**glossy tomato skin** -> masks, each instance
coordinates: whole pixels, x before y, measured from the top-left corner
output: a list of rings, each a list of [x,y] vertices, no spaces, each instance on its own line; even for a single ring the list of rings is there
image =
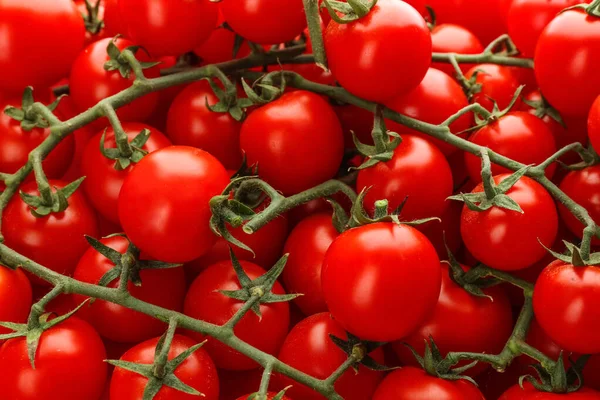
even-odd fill
[[[0,172],[12,174],[22,167],[27,163],[29,153],[41,144],[44,140],[50,136],[50,128],[34,128],[29,132],[22,129],[19,121],[15,120],[3,112],[0,112],[0,144]],[[73,157],[75,148],[75,144],[73,136],[67,136],[44,160],[42,165],[48,178],[53,179],[57,179],[61,177],[68,168]],[[6,106],[20,106],[21,102],[20,100],[13,99],[4,101],[0,100],[0,109],[4,110]]]
[[[243,0],[231,0],[221,4],[221,10],[225,20],[235,32],[249,41],[261,44],[278,44],[292,40],[301,33],[307,24],[302,0],[288,0],[283,4],[277,0],[261,0],[250,2]]]
[[[389,210],[394,210],[409,196],[401,214],[403,219],[409,221],[414,219],[441,216],[449,204],[445,199],[452,194],[453,187],[452,172],[441,151],[428,141],[419,137],[407,134],[402,136],[403,141],[394,151],[393,158],[389,161],[379,163],[372,167],[360,171],[358,175],[357,184],[358,193],[369,186],[370,188],[365,198],[365,205],[368,210],[373,210],[375,201],[385,199],[389,200]]]
[[[599,149],[600,152],[600,96],[598,96],[594,102],[590,110],[588,118],[588,133],[590,142],[595,149]]]
[[[8,340],[0,349],[0,384],[2,388],[2,398],[20,400],[54,399],[69,400],[98,399],[103,391],[107,375],[106,352],[101,339],[90,325],[76,317],[71,317],[42,333],[36,353],[35,369],[32,368],[27,355],[27,346],[25,337]]]
[[[86,304],[81,310],[79,315],[93,325],[101,336],[116,342],[139,342],[161,334],[166,330],[166,324],[152,317],[103,300],[97,300],[90,304]],[[136,298],[161,307],[176,311],[182,311],[186,287],[184,271],[182,267],[165,269],[145,270],[140,271],[141,287],[129,282],[127,287],[130,294]],[[90,246],[81,258],[74,272],[74,278],[80,281],[96,285],[100,280],[114,265],[111,261]],[[121,253],[125,253],[129,243],[126,238],[118,236],[100,240],[103,244]],[[86,296],[74,295],[75,303],[79,304],[85,300]],[[120,280],[116,279],[106,287],[117,287]]]
[[[210,357],[204,349],[200,347],[175,370],[174,375],[185,384],[204,394],[203,398],[207,400],[219,400],[219,380],[216,368]],[[148,379],[141,375],[117,367],[113,373],[110,384],[110,400],[136,400],[142,398]],[[141,343],[131,348],[122,356],[120,360],[144,364],[153,364],[155,349],[159,338],[154,338]],[[168,360],[172,360],[180,354],[196,344],[194,340],[182,335],[176,334],[173,339],[168,355]],[[199,396],[190,395],[164,385],[153,399],[158,400],[190,400]]]
[[[546,251],[541,244],[549,248],[554,242],[558,229],[558,218],[554,201],[548,192],[538,183],[527,177],[522,177],[506,194],[520,205],[524,213],[499,208],[495,206],[483,212],[471,211],[464,205],[461,220],[461,234],[466,247],[476,259],[493,268],[506,271],[511,271],[527,268],[546,255]],[[494,176],[494,181],[498,184],[508,177],[508,174]],[[483,192],[483,185],[479,184],[472,192]]]
[[[466,97],[460,85],[446,74],[434,68],[430,68],[424,78],[418,86],[408,94],[391,99],[385,104],[392,110],[421,121],[437,125],[442,123],[448,118],[469,105]],[[446,156],[457,150],[455,147],[442,141],[392,121],[387,121],[387,128],[403,136],[409,134],[422,137],[436,145]],[[448,127],[456,135],[470,128],[472,119],[469,115],[464,115]]]
[[[556,146],[553,134],[545,122],[532,114],[520,111],[513,111],[480,129],[469,138],[471,142],[488,148],[502,155],[527,165],[532,164],[539,165],[556,152]],[[465,159],[470,178],[475,182],[481,182],[481,159],[470,153],[465,153]],[[492,163],[492,174],[508,173],[510,170]],[[552,165],[545,170],[546,177],[552,177],[557,165]]]
[[[258,163],[260,177],[286,195],[292,195],[315,186],[335,176],[342,161],[344,145],[340,123],[330,105],[319,95],[305,91],[294,91],[252,112],[242,125],[240,141],[242,151],[246,152],[248,164]]]
[[[5,322],[25,323],[29,314],[32,301],[32,290],[30,282],[22,269],[12,270],[0,264],[0,321]],[[11,333],[9,329],[0,326],[0,334]]]
[[[449,202],[448,206],[444,212],[440,217],[441,221],[431,221],[415,227],[420,231],[428,238],[436,250],[438,255],[442,260],[448,258],[448,251],[446,245],[454,255],[461,249],[462,241],[460,234],[460,221],[462,209],[462,205],[458,202]]]
[[[477,72],[476,82],[481,85],[481,90],[473,96],[472,103],[478,103],[488,110],[492,112],[494,100],[501,111],[509,105],[515,94],[519,86],[519,81],[517,77],[509,67],[492,64],[479,64],[471,68],[465,75],[468,80]]]
[[[0,91],[6,93],[19,96],[26,86],[47,87],[64,77],[68,73],[72,63],[79,53],[84,44],[85,36],[85,27],[81,16],[72,0],[58,0],[54,1],[38,0],[24,1],[14,0],[1,0],[0,5],[0,31],[3,37],[0,67],[3,76],[0,80]]]
[[[568,196],[587,210],[591,218],[596,221],[600,221],[600,200],[597,194],[600,193],[600,165],[595,165],[582,170],[570,172],[563,180],[560,185],[560,189],[564,191]],[[559,203],[558,207],[562,221],[566,224],[570,231],[578,237],[582,239],[584,226],[565,206]],[[591,242],[595,245],[600,244],[600,239],[593,237]]]
[[[244,303],[230,298],[219,292],[221,290],[238,290],[241,286],[230,261],[221,261],[204,270],[196,279],[191,286],[185,298],[184,311],[186,315],[219,325],[226,323]],[[261,304],[260,308],[262,319],[252,312],[247,313],[236,326],[234,330],[237,337],[259,349],[270,354],[276,354],[279,350],[288,331],[289,325],[289,304],[280,302],[279,303]],[[256,362],[216,340],[208,337],[208,341],[204,346],[218,367],[229,370],[249,370],[257,367]],[[240,261],[244,270],[252,280],[264,274],[265,270],[255,264],[245,261]],[[284,290],[280,284],[276,282],[273,289],[274,294],[285,294]],[[195,339],[204,340],[200,334],[190,333]]]
[[[123,78],[118,70],[106,71],[103,66],[109,59],[106,48],[112,39],[107,38],[91,44],[82,51],[73,63],[69,80],[70,86],[70,94],[78,111],[83,112],[92,107],[105,98],[118,93],[132,86],[135,76],[132,71],[129,78]],[[129,121],[143,121],[152,114],[158,102],[158,93],[154,92],[146,95],[118,109],[117,114],[122,122]],[[144,75],[148,78],[154,78],[159,76],[159,67],[153,67],[144,70]],[[129,40],[118,38],[115,42],[120,51],[134,44]],[[136,53],[136,58],[140,61],[150,61],[148,56],[141,50]]]
[[[372,133],[374,121],[373,113],[367,110],[349,104],[347,105],[334,105],[333,108],[341,124],[344,136],[345,147],[351,149],[355,148],[351,132],[354,132],[361,142],[361,143],[373,145]]]
[[[413,367],[404,367],[393,372],[387,376],[379,386],[371,400],[402,400],[425,399],[448,400],[485,400],[482,394],[476,386],[465,380],[449,381],[429,375],[421,369]]]
[[[327,250],[339,233],[333,226],[331,213],[320,213],[308,217],[300,222],[291,232],[285,244],[284,252],[289,255],[286,266],[282,275],[283,281],[288,292],[304,294],[294,300],[294,301],[306,316],[326,311],[327,309],[321,286],[321,274],[322,264]]]
[[[470,31],[465,27],[455,24],[445,23],[434,27],[431,32],[432,40],[432,48],[433,52],[438,52],[447,53],[451,52],[459,54],[478,54],[483,52],[484,48],[478,38]],[[431,67],[442,71],[454,78],[456,74],[453,66],[449,63],[433,63]],[[464,75],[468,70],[473,67],[473,64],[466,64],[460,63],[460,69]]]
[[[68,200],[69,206],[65,211],[38,218],[32,215],[30,208],[19,196],[14,196],[9,203],[2,216],[2,227],[6,245],[12,249],[44,266],[62,274],[71,275],[81,256],[89,247],[83,235],[98,236],[97,217],[80,191],[76,191]],[[28,194],[39,196],[36,183],[32,182],[22,186],[21,191]],[[67,185],[65,181],[49,180],[51,187],[61,188]],[[36,284],[45,284],[41,279],[32,276],[32,282]],[[39,236],[43,234],[43,241]]]
[[[232,60],[236,34],[230,30],[224,27],[217,27],[202,45],[194,49],[194,53],[199,56],[204,64],[212,64],[224,62]],[[249,55],[251,51],[247,41],[244,41],[240,47],[235,58],[241,58]]]
[[[175,144],[196,147],[208,152],[218,159],[226,168],[236,170],[242,165],[242,155],[239,148],[241,123],[237,121],[228,113],[220,113],[211,111],[205,104],[214,105],[220,102],[205,79],[187,87],[176,97],[170,107],[167,120],[167,133]]]
[[[103,0],[104,8],[104,29],[108,37],[113,37],[117,35],[127,35],[127,26],[120,12],[118,2],[119,4],[119,0]]]
[[[442,284],[438,303],[432,316],[419,328],[401,341],[394,343],[394,349],[404,365],[418,366],[414,356],[404,343],[408,343],[420,354],[424,354],[425,342],[432,336],[443,355],[451,351],[472,352],[492,354],[497,354],[502,350],[511,333],[513,320],[510,302],[502,287],[496,287],[485,289],[485,293],[492,298],[473,296],[451,280],[447,264],[441,264]],[[478,365],[466,372],[469,376],[475,376],[487,368],[487,365]],[[463,362],[464,366],[470,362]]]
[[[145,156],[128,175],[123,184],[119,197],[118,206],[121,225],[132,242],[152,258],[163,261],[180,263],[192,261],[207,252],[217,239],[210,229],[209,221],[212,214],[208,203],[212,197],[220,194],[230,181],[226,169],[214,157],[202,150],[185,146],[170,146]]]
[[[333,335],[347,341],[347,336],[342,326],[327,313],[323,312],[311,316],[298,323],[290,332],[286,338],[278,357],[283,362],[318,379],[325,379],[347,360],[347,354],[334,344],[329,335]],[[355,400],[370,399],[377,386],[383,377],[383,373],[367,369],[360,365],[358,375],[351,369],[345,372],[335,384],[336,391],[346,400]],[[313,400],[326,399],[322,395],[304,385],[296,383],[285,393],[294,399]],[[384,360],[383,351],[379,348],[369,354],[374,359],[381,364]],[[278,374],[277,378],[279,386],[286,387],[293,384],[291,379]]]
[[[415,229],[405,225],[399,226],[392,223],[375,223],[346,231],[333,242],[326,254],[322,269],[322,287],[326,302],[332,315],[345,329],[364,340],[381,341],[399,340],[421,325],[433,312],[439,296],[441,284],[441,274],[438,258],[434,248],[424,235]]]
[[[328,60],[328,65],[337,81],[352,94],[371,101],[383,102],[397,96],[405,94],[415,88],[424,77],[431,63],[431,35],[422,16],[413,8],[404,2],[392,0],[382,0],[364,17],[347,24],[338,24],[334,21],[329,23],[325,33],[324,39]]]
[[[564,115],[577,116],[587,116],[591,106],[597,96],[600,85],[600,78],[596,72],[595,67],[600,61],[600,20],[593,16],[589,16],[581,10],[570,10],[562,13],[553,19],[546,27],[539,38],[534,59],[535,65],[534,69],[539,88],[547,100],[560,112]]]
[[[577,267],[564,263],[553,263],[542,271],[535,285],[533,300],[534,311],[538,322],[551,339],[566,350],[586,354],[592,354],[600,352],[600,341],[598,337],[598,324],[600,320],[600,314],[593,304],[598,301],[600,290],[600,270],[596,267]]]
[[[82,157],[81,172],[86,178],[83,183],[83,188],[91,204],[100,215],[115,224],[119,224],[118,207],[118,199],[121,188],[125,179],[136,163],[133,163],[124,170],[115,170],[115,161],[105,157],[100,150],[100,141],[105,131],[97,133],[87,144]],[[157,150],[171,145],[170,141],[159,131],[147,125],[139,123],[123,123],[122,126],[130,142],[145,129],[150,129],[150,137],[142,149],[151,153]],[[106,130],[104,144],[105,148],[117,148],[113,127]]]
[[[514,385],[501,396],[498,400],[559,400],[563,399],[574,400],[596,400],[600,399],[600,392],[584,387],[576,392],[565,394],[550,393],[537,391],[529,382],[524,382],[524,389],[518,384]]]

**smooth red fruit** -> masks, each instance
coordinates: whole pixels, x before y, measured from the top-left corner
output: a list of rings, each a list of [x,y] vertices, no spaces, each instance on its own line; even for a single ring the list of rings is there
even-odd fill
[[[108,37],[113,37],[119,35],[127,35],[127,26],[120,12],[118,4],[119,0],[103,0],[104,8],[104,29]]]
[[[476,83],[481,85],[481,90],[472,96],[472,103],[478,103],[491,112],[495,101],[501,111],[508,107],[516,92],[520,83],[510,67],[492,64],[478,64],[471,68],[464,76],[469,80],[477,71]]]
[[[352,105],[335,105],[333,108],[341,124],[344,137],[345,147],[351,149],[356,148],[351,133],[352,131],[362,143],[373,145],[372,133],[374,122],[374,118],[373,113],[365,109]]]
[[[0,321],[5,322],[23,323],[27,320],[32,302],[32,290],[30,282],[22,269],[12,270],[0,263]],[[0,334],[6,334],[12,332],[8,329],[0,326]]]
[[[201,58],[202,63],[207,64],[214,64],[229,61],[234,59],[233,54],[236,34],[230,30],[224,27],[217,27],[202,45],[194,49],[194,53]],[[235,58],[241,58],[249,55],[251,51],[247,41],[244,41],[238,51]]]
[[[588,134],[590,142],[593,148],[600,152],[600,96],[598,96],[594,102],[589,112],[587,129],[588,127]]]
[[[431,221],[415,227],[420,231],[428,238],[436,250],[440,259],[446,259],[448,255],[447,246],[454,255],[461,249],[462,241],[460,233],[460,222],[462,206],[459,202],[449,202],[448,206],[444,212],[440,217],[441,221]]]
[[[432,52],[466,54],[478,54],[483,52],[484,48],[478,38],[470,31],[466,28],[460,25],[445,23],[434,27],[431,32],[432,42]],[[456,72],[453,66],[449,63],[433,63],[431,67],[443,71],[452,77],[456,77]],[[466,74],[468,70],[474,66],[474,64],[461,63],[460,68],[463,74]]]
[[[500,397],[499,400],[560,400],[564,399],[573,400],[600,400],[600,392],[584,387],[575,392],[569,393],[555,393],[541,392],[535,389],[529,382],[525,382],[523,389],[519,384],[515,384]]]

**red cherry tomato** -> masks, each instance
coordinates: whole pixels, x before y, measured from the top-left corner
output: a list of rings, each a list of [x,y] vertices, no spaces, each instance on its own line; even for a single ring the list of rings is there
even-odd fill
[[[546,27],[539,38],[535,54],[535,75],[541,91],[548,101],[559,111],[564,115],[577,116],[587,116],[591,106],[598,95],[597,89],[600,85],[600,78],[596,72],[595,66],[600,62],[600,21],[597,17],[589,16],[581,10],[570,10],[562,13],[555,17]]]
[[[584,387],[575,392],[569,393],[555,393],[541,392],[535,389],[529,382],[525,382],[523,389],[519,384],[515,384],[500,397],[499,400],[560,400],[564,399],[573,400],[600,400],[600,392]]]
[[[38,0],[23,1],[15,0],[0,0],[0,32],[2,32],[2,55],[0,59],[0,70],[3,76],[0,80],[0,91],[13,95],[19,95],[26,86],[47,87],[64,77],[68,74],[71,65],[84,44],[85,36],[85,29],[83,20],[72,0],[58,0],[54,1]]]
[[[404,2],[392,0],[380,0],[367,16],[346,24],[338,24],[334,21],[329,23],[324,38],[328,59],[328,65],[337,81],[352,94],[371,101],[384,102],[394,97],[408,93],[418,85],[425,75],[431,63],[431,35],[422,16],[413,8]]]
[[[540,164],[556,152],[556,144],[551,130],[543,120],[531,114],[520,111],[513,111],[480,129],[469,138],[471,142],[488,148],[500,154],[527,165],[532,164]],[[470,153],[465,153],[465,159],[470,178],[475,182],[481,182],[481,159]],[[506,168],[493,164],[492,171],[493,175],[510,172]],[[557,165],[553,163],[545,172],[547,177],[552,177]]]
[[[378,163],[373,167],[361,170],[358,175],[357,188],[359,192],[368,187],[371,188],[364,199],[367,209],[373,210],[375,201],[385,199],[389,200],[389,210],[394,210],[408,197],[405,205],[402,210],[402,218],[408,221],[421,218],[441,216],[449,204],[445,199],[452,194],[453,186],[451,170],[444,156],[434,145],[422,138],[411,135],[403,135],[401,144],[395,149],[392,160]]]
[[[202,44],[210,35],[217,23],[218,6],[208,0],[154,0],[150,2],[143,0],[118,0],[120,14],[127,26],[127,34],[133,41],[142,46],[154,56],[172,55],[176,56],[192,50]]]
[[[472,211],[465,205],[463,209],[461,220],[461,234],[466,247],[476,259],[493,268],[501,270],[510,271],[527,268],[543,257],[547,253],[543,246],[549,247],[553,244],[557,234],[558,226],[558,218],[554,201],[548,192],[538,183],[527,177],[523,177],[505,194],[519,204],[523,213],[500,208],[495,206],[483,212]],[[508,177],[508,174],[494,176],[494,181],[498,184]],[[479,184],[472,192],[483,192],[483,185]]]
[[[237,290],[241,288],[237,277],[230,261],[222,261],[204,270],[196,279],[191,286],[185,299],[184,310],[186,315],[219,325],[226,323],[244,303],[226,296],[219,291],[224,290]],[[265,303],[260,305],[261,318],[252,312],[247,313],[236,326],[234,330],[237,337],[255,347],[270,354],[276,354],[279,350],[288,331],[289,323],[289,304],[282,302],[277,303]],[[219,368],[231,370],[245,370],[257,368],[256,362],[216,340],[209,338],[205,348]],[[248,276],[253,280],[264,274],[265,270],[254,264],[246,261],[240,261],[242,267]],[[273,288],[273,294],[285,294],[284,290],[280,284],[276,282]],[[202,335],[191,333],[196,339],[203,340]]]
[[[95,41],[111,36],[105,33],[104,25],[101,25],[98,31],[94,33],[86,27],[85,40],[85,46]],[[86,24],[90,17],[90,13],[88,11],[84,0],[74,0],[76,4],[79,14],[83,17]],[[105,8],[103,3],[101,3],[98,9],[98,12],[96,18],[97,21],[104,21]],[[95,6],[95,2],[88,2],[94,6]]]
[[[123,18],[119,9],[119,0],[103,0],[104,8],[104,29],[108,37],[113,37],[119,35],[127,35],[127,26]]]
[[[343,138],[340,123],[330,105],[319,95],[305,91],[294,91],[252,112],[243,123],[240,137],[241,149],[246,152],[249,165],[259,163],[259,175],[270,184],[287,195],[295,194],[319,184],[333,177],[337,172],[343,157]]]
[[[476,82],[481,85],[481,90],[473,96],[472,101],[478,103],[488,110],[492,112],[494,100],[501,111],[509,105],[515,94],[519,86],[519,82],[517,78],[509,67],[492,64],[479,64],[471,68],[465,75],[468,80],[477,72]]]
[[[590,142],[594,148],[599,150],[596,151],[600,151],[600,95],[594,102],[590,110],[588,118],[588,133]]]
[[[442,24],[434,27],[431,32],[432,40],[432,48],[433,52],[465,54],[478,54],[483,52],[484,48],[478,38],[470,31],[463,26],[452,24]],[[453,78],[456,74],[454,68],[450,63],[433,63],[432,67],[443,71]],[[474,66],[474,64],[469,64],[461,63],[460,68],[463,74],[466,74],[468,70]]]
[[[115,224],[119,224],[118,207],[118,199],[121,188],[126,177],[133,168],[135,163],[123,170],[115,170],[115,161],[105,157],[100,150],[100,141],[104,131],[94,136],[86,145],[82,159],[81,172],[86,178],[83,184],[83,188],[90,202],[101,215]],[[145,129],[150,129],[150,137],[142,149],[150,153],[171,145],[170,141],[159,131],[146,125],[138,123],[123,123],[122,126],[130,142]],[[114,129],[110,128],[106,131],[104,146],[108,148],[117,148]]]
[[[435,248],[440,259],[446,259],[448,253],[446,247],[447,246],[453,254],[457,254],[462,244],[462,240],[460,234],[460,222],[462,206],[459,202],[449,202],[448,206],[440,218],[442,222],[436,221],[432,221],[415,227],[424,234],[430,241]]]
[[[12,270],[0,264],[0,321],[5,322],[23,323],[27,320],[32,302],[32,290],[30,282],[24,272],[20,269]],[[0,326],[0,334],[6,334],[12,332],[8,329]]]
[[[203,394],[202,398],[206,400],[219,400],[219,380],[215,365],[205,350],[201,347],[175,369],[174,374],[180,381]],[[113,373],[110,383],[110,400],[134,400],[141,399],[149,379],[134,372],[117,367]],[[128,350],[120,360],[144,364],[153,364],[155,351],[159,338],[154,338],[141,343]],[[168,361],[173,359],[196,344],[194,340],[181,335],[175,335],[168,353]],[[156,395],[154,399],[167,400],[185,400],[198,396],[193,396],[164,385]]]
[[[325,379],[347,360],[348,356],[331,340],[330,334],[347,341],[347,336],[342,326],[327,313],[318,313],[303,320],[292,329],[285,340],[278,357],[283,362],[318,379]],[[377,386],[383,377],[383,373],[367,369],[363,366],[359,366],[358,374],[351,369],[347,370],[335,384],[335,388],[339,395],[348,400],[357,400],[370,399]],[[326,399],[325,397],[306,386],[296,383],[284,376],[278,376],[279,385],[283,387],[294,384],[286,393],[293,399],[314,400]],[[368,355],[380,363],[384,363],[383,350],[377,349]]]
[[[341,124],[344,136],[345,147],[350,149],[355,148],[351,132],[355,133],[361,143],[373,145],[372,133],[374,122],[374,117],[373,113],[365,109],[360,108],[353,105],[336,105],[333,108]]]
[[[32,368],[28,357],[27,340],[23,337],[8,340],[0,349],[0,385],[2,389],[2,397],[6,399],[31,400],[39,400],[41,394],[45,400],[98,399],[103,392],[107,375],[106,352],[100,337],[89,324],[75,317],[71,317],[42,333],[36,353],[35,368]]]
[[[404,225],[399,226],[392,223],[375,223],[346,231],[337,238],[328,249],[322,268],[322,287],[326,302],[333,317],[347,330],[364,340],[383,341],[398,340],[411,332],[424,322],[434,310],[440,292],[441,276],[438,258],[434,248],[424,235],[415,229]]]
[[[189,262],[206,253],[215,242],[216,237],[210,230],[209,221],[212,214],[208,203],[212,197],[220,194],[229,182],[227,171],[213,156],[201,150],[185,146],[170,146],[145,156],[128,175],[123,184],[119,197],[118,206],[121,225],[132,242],[152,258],[167,262]]]
[[[224,27],[217,27],[203,44],[195,49],[194,48],[194,53],[199,56],[204,64],[214,64],[229,61],[234,59],[233,54],[236,34],[230,30]],[[235,58],[241,58],[249,55],[251,51],[247,41],[244,41],[238,51]]]
[[[430,68],[421,83],[408,94],[394,98],[386,103],[389,108],[404,115],[435,125],[440,124],[463,108],[468,106],[468,101],[460,85],[446,74],[434,68]],[[392,121],[387,121],[387,128],[401,135],[410,134],[422,137],[436,145],[446,156],[454,152],[457,148],[444,142]],[[470,128],[472,119],[469,115],[465,114],[449,126],[453,134],[458,134]]]

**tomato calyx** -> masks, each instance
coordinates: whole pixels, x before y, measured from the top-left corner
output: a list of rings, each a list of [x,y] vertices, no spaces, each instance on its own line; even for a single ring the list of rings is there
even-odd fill
[[[211,79],[207,78],[209,84],[215,95],[219,100],[217,104],[211,106],[208,102],[208,98],[205,98],[206,108],[213,112],[228,113],[237,121],[242,121],[245,117],[245,109],[254,105],[253,101],[247,98],[237,98],[237,88],[220,70],[217,75],[225,89],[225,91]]]
[[[273,400],[281,400],[285,398],[286,391],[293,386],[290,385],[279,392],[274,396],[270,399]],[[246,400],[262,400],[259,396],[259,392],[256,392],[249,395]]]
[[[68,199],[79,187],[85,178],[83,177],[61,188],[54,187],[54,190],[51,189],[39,196],[33,195],[20,191],[20,196],[23,201],[24,202],[31,207],[31,212],[35,217],[40,218],[44,217],[52,213],[59,213],[64,211],[69,207]]]
[[[351,131],[353,141],[359,153],[366,157],[366,161],[355,169],[360,170],[372,167],[381,162],[385,162],[390,161],[393,157],[394,151],[402,142],[401,136],[394,132],[387,130],[383,116],[382,110],[380,106],[376,106],[374,124],[372,132],[372,137],[374,142],[374,146],[368,145],[361,143],[355,133]]]
[[[561,14],[567,11],[574,10],[582,10],[591,16],[600,18],[600,1],[596,0],[589,4],[584,3],[580,4],[578,4],[564,9],[558,14]]]
[[[269,73],[256,81],[255,81],[251,87],[242,77],[241,81],[243,88],[248,98],[252,103],[251,105],[265,105],[279,98],[284,92],[286,88],[286,80],[284,76],[283,70]],[[279,86],[275,85],[276,74],[280,76],[279,82]]]
[[[479,113],[475,113],[474,116],[476,123],[475,129],[477,129],[487,125],[498,120],[508,114],[512,109],[521,96],[521,93],[525,85],[520,85],[517,89],[514,94],[512,99],[508,106],[504,109],[500,110],[495,100],[490,98],[493,103],[493,107],[492,112],[488,115],[483,115]]]
[[[35,110],[34,106],[33,87],[27,87],[23,92],[21,108],[10,106],[5,106],[4,113],[13,119],[20,122],[20,125],[23,130],[29,132],[35,128],[48,128],[51,124],[42,115]],[[59,96],[54,102],[47,106],[49,111],[53,111],[58,107],[59,103],[63,96]]]
[[[139,46],[130,46],[121,51],[115,43],[119,36],[117,36],[111,40],[107,46],[107,53],[109,57],[109,61],[106,61],[103,67],[106,71],[113,71],[118,70],[120,74],[123,78],[128,79],[131,73],[134,69],[134,67],[129,59],[122,54],[128,51],[134,55],[134,56],[141,47]],[[162,62],[143,62],[136,60],[136,63],[140,65],[141,70],[152,68],[160,64]]]
[[[93,6],[89,0],[84,0],[84,2],[86,13],[82,13],[82,15],[87,32],[93,35],[97,35],[104,27],[104,21],[99,18],[100,12],[101,0],[97,0]]]
[[[584,259],[585,258],[581,255],[582,249],[571,243],[563,240],[566,249],[565,253],[559,253],[554,251],[550,249],[545,246],[544,247],[549,253],[557,259],[564,262],[572,265],[575,267],[581,267],[600,266],[600,253],[594,253],[590,254],[588,258]]]
[[[447,263],[450,267],[448,271],[451,280],[470,294],[474,296],[487,298],[493,302],[493,298],[485,293],[483,289],[488,288],[497,284],[500,283],[497,279],[483,278],[477,275],[468,274],[458,262],[446,244],[446,248],[448,256],[448,261],[442,261],[443,263]]]
[[[127,169],[132,163],[138,163],[148,152],[142,148],[149,139],[151,134],[150,130],[145,128],[130,142],[127,141],[129,145],[124,152],[118,145],[114,148],[106,148],[105,143],[106,133],[108,128],[106,128],[103,133],[100,140],[100,151],[103,156],[111,160],[115,160],[114,168],[119,171]]]
[[[562,117],[558,111],[550,105],[544,97],[540,93],[540,98],[535,100],[529,100],[525,98],[522,99],[523,102],[534,110],[534,115],[542,120],[546,115],[552,119],[558,123],[563,127],[566,128],[566,125]]]
[[[371,370],[378,371],[388,371],[396,369],[396,367],[388,367],[379,363],[372,358],[369,354],[378,348],[386,344],[385,342],[380,342],[362,341],[357,337],[347,331],[347,340],[344,340],[332,334],[329,334],[330,339],[333,341],[335,345],[346,353],[352,362],[352,367],[357,374],[361,365]]]
[[[539,364],[530,365],[537,373],[539,380],[531,375],[525,375],[520,377],[519,384],[523,389],[523,383],[526,381],[533,385],[536,390],[543,392],[562,394],[570,393],[578,391],[583,385],[582,371],[589,356],[583,356],[574,362],[572,360],[572,366],[567,372],[563,360],[563,352],[561,351],[557,362],[549,369],[544,368]]]
[[[366,16],[377,3],[377,0],[373,0],[369,2],[365,0],[349,0],[345,1],[329,0],[324,0],[321,6],[326,8],[332,19],[339,24],[347,24]]]

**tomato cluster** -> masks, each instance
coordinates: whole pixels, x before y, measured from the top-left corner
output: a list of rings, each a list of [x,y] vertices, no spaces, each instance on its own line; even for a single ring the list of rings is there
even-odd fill
[[[0,185],[0,400],[187,400],[201,394],[208,400],[305,400],[333,398],[352,400],[600,399],[600,253],[594,253],[600,239],[600,156],[600,81],[600,1],[546,0],[437,0],[320,0],[319,12],[306,15],[312,1],[292,0],[0,0]],[[541,374],[516,384],[533,363]],[[312,53],[327,64],[326,71],[312,62]],[[586,369],[574,360],[591,354]]]

